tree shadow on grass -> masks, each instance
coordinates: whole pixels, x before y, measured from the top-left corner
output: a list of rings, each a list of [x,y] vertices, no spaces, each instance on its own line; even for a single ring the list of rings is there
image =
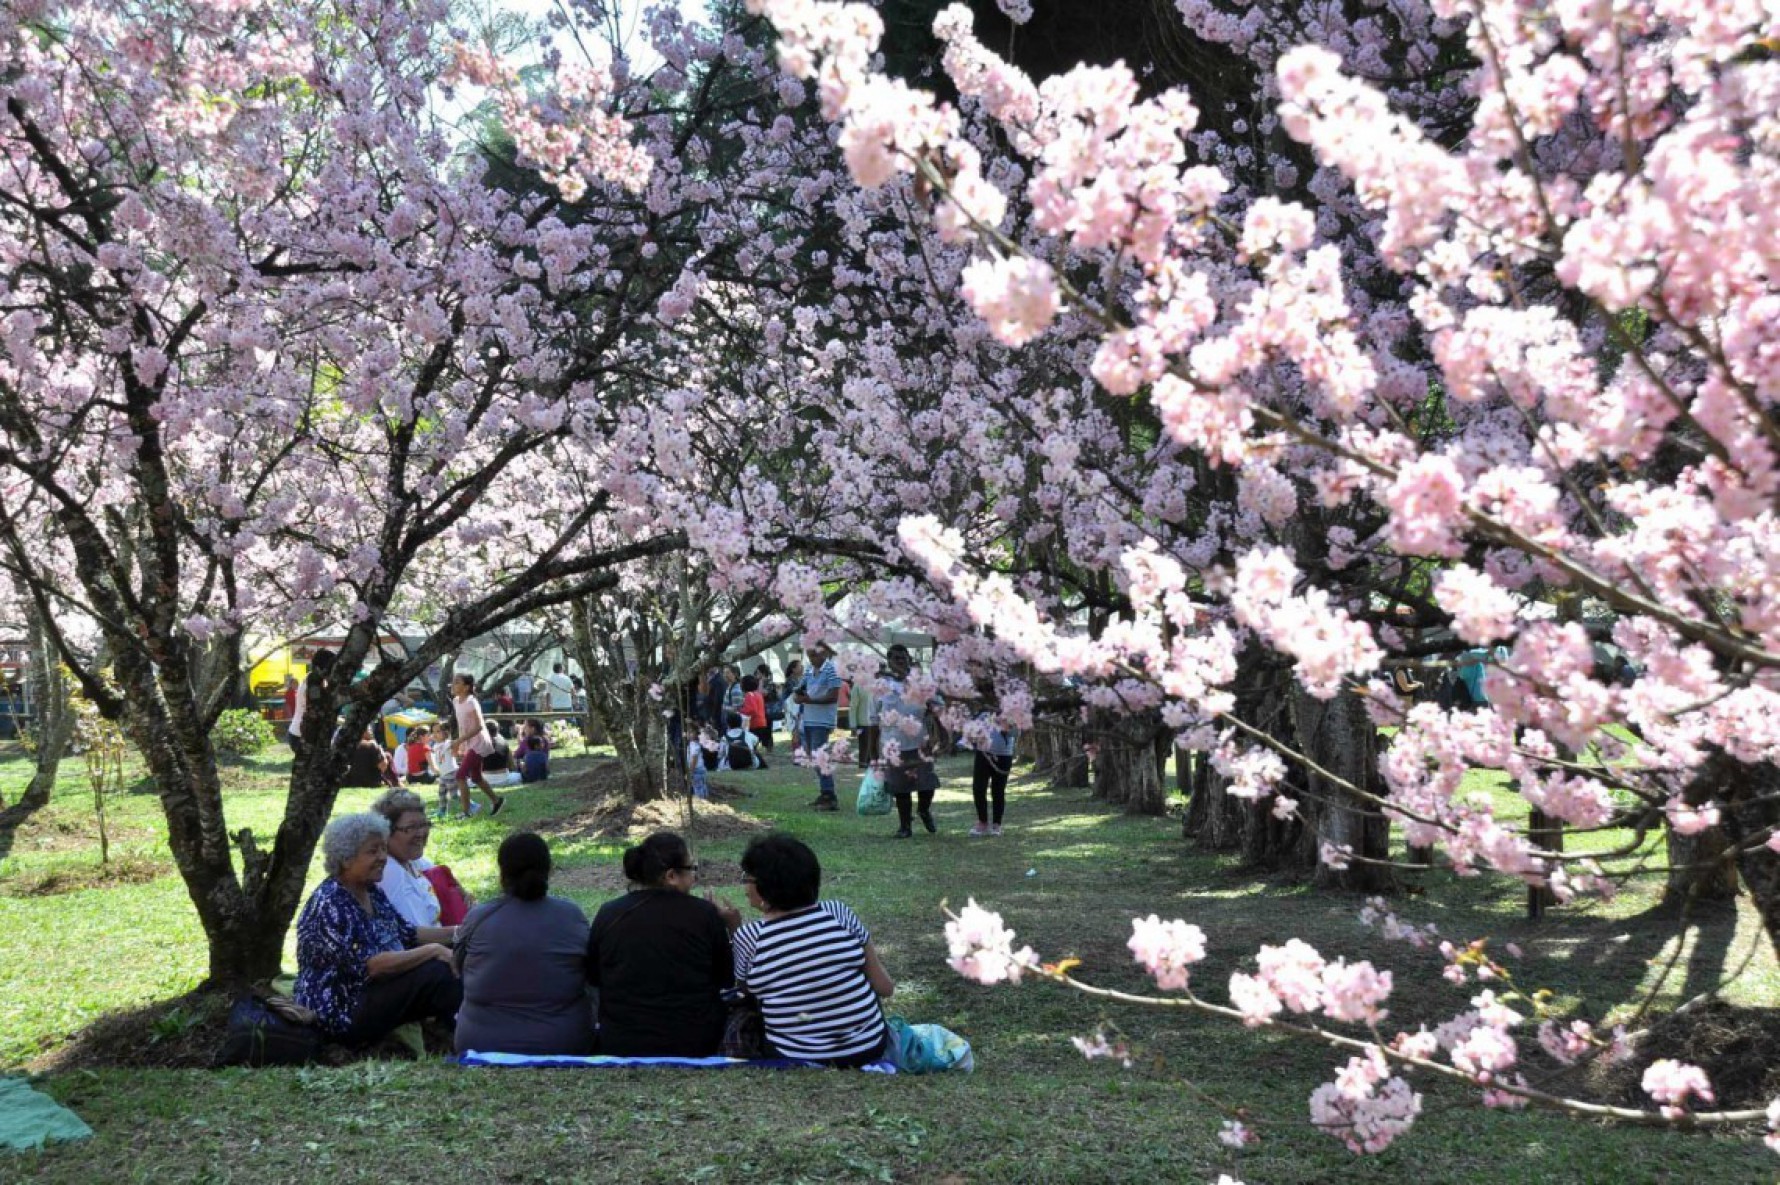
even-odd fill
[[[1562,986],[1584,997],[1588,1015],[1598,1017],[1623,1006],[1641,1007],[1650,993],[1671,997],[1677,1004],[1719,991],[1726,982],[1739,922],[1735,903],[1695,903],[1687,907],[1660,903],[1627,917],[1573,916],[1518,928],[1519,932],[1538,945],[1553,964],[1565,968],[1568,983]],[[1654,967],[1655,981],[1644,983]]]

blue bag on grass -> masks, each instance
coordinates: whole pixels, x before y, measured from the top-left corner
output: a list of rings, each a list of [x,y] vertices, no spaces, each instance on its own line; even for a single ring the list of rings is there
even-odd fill
[[[924,1074],[955,1070],[968,1073],[974,1070],[974,1057],[969,1043],[961,1036],[937,1024],[912,1024],[899,1017],[892,1016],[887,1021],[891,1036],[887,1055],[901,1074]]]

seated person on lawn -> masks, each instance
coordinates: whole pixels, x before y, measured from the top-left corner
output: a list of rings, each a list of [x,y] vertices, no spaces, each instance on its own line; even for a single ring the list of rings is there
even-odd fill
[[[546,780],[549,772],[549,758],[550,744],[542,724],[537,719],[529,719],[524,722],[521,738],[516,751],[523,783],[534,783]]]
[[[388,858],[378,884],[399,915],[415,927],[433,927],[463,920],[460,912],[442,919],[442,903],[437,886],[441,878],[465,898],[457,907],[461,910],[475,903],[448,872],[423,856],[433,828],[423,800],[411,790],[388,790],[373,802],[370,809],[389,823]]]
[[[725,716],[726,731],[719,741],[720,769],[728,771],[743,771],[766,767],[766,762],[760,751],[760,740],[755,734],[744,726],[744,719],[738,712],[730,711]]]
[[[347,788],[374,788],[391,784],[389,757],[375,739],[371,727],[367,725],[360,740],[349,754],[347,770],[341,784]]]
[[[725,913],[725,923],[732,926],[736,982],[760,1002],[769,1049],[773,1054],[841,1067],[857,1067],[880,1059],[889,1035],[879,1000],[892,996],[896,987],[882,965],[867,929],[846,905],[838,901],[819,899],[821,872],[816,854],[798,839],[777,833],[753,839],[741,860],[748,900],[763,916],[743,926],[735,909]]]
[[[624,853],[623,868],[633,888],[624,896],[606,903],[596,914],[586,949],[586,978],[599,989],[599,1048],[605,1055],[702,1057],[717,1053],[728,1013],[721,993],[733,983],[732,950],[725,916],[716,904],[693,895],[698,870],[681,835],[658,831]],[[731,907],[729,917],[739,925],[739,914]]]
[[[428,1018],[451,1023],[459,1008],[463,990],[451,967],[453,928],[414,926],[400,915],[378,885],[388,859],[389,823],[378,814],[364,813],[335,817],[323,832],[322,847],[326,878],[308,899],[297,922],[297,1001],[316,1012],[318,1026],[332,1038],[356,1046],[371,1045],[405,1023]]]
[[[521,832],[506,837],[497,853],[503,896],[473,909],[461,928],[462,938],[455,962],[463,981],[463,1003],[458,1016],[454,1042],[458,1051],[577,1055],[591,1053],[594,1042],[592,1007],[586,992],[584,965],[589,925],[579,905],[548,893],[552,858],[545,840],[533,832]]]

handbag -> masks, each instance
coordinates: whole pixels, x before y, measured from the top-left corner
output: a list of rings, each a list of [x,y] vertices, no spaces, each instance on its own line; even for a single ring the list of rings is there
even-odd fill
[[[856,813],[861,816],[883,815],[889,813],[893,804],[879,771],[875,767],[867,770],[861,781],[856,802]]]
[[[469,907],[467,895],[447,865],[435,865],[421,873],[431,885],[440,904],[439,925],[452,926],[461,924],[468,915]]]
[[[768,1057],[764,1018],[757,1000],[753,997],[738,993],[731,1001],[718,1051],[720,1056],[744,1060],[754,1060]]]

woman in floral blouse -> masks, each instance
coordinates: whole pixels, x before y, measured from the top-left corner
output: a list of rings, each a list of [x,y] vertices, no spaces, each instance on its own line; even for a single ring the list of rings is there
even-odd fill
[[[429,1018],[452,1023],[462,999],[462,988],[451,967],[454,927],[416,927],[398,914],[378,884],[387,861],[388,822],[371,813],[336,817],[324,831],[322,846],[327,879],[312,893],[298,920],[298,974],[295,995],[298,1002],[316,1011],[319,1026],[332,1037],[354,1045],[370,1045],[404,1023]]]

